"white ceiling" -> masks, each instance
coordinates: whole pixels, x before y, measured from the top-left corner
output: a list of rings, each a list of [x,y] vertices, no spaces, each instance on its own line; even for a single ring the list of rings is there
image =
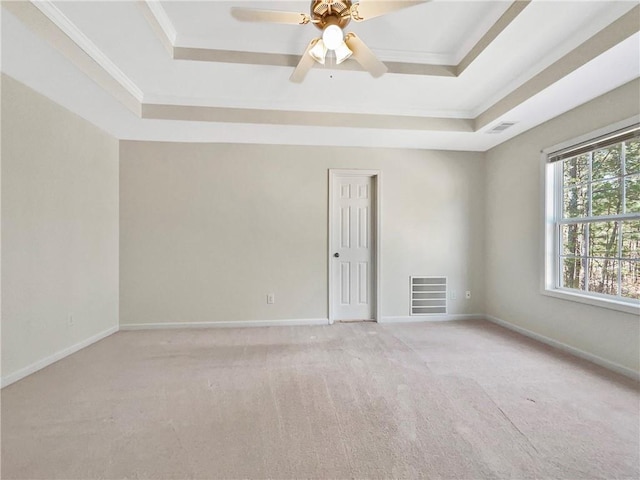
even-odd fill
[[[461,75],[451,77],[389,73],[377,79],[359,70],[336,70],[327,66],[314,68],[301,85],[288,82],[292,67],[172,59],[137,1],[86,2],[43,2],[37,7],[61,28],[142,103],[288,111],[349,113],[465,119],[474,119],[547,68],[562,66],[563,58],[636,6],[638,2],[558,1],[534,0],[488,45]],[[414,129],[379,128],[315,126],[311,125],[189,121],[140,118],[78,68],[69,55],[52,44],[43,31],[9,9],[2,8],[2,71],[31,87],[121,139],[211,142],[224,142],[429,148],[484,151],[530,128],[640,76],[640,37],[637,32],[555,79],[553,84],[533,91],[478,131]],[[508,1],[433,1],[361,23],[352,22],[345,30],[356,32],[383,61],[456,66],[513,3]],[[320,32],[313,26],[274,25],[238,22],[228,13],[232,5],[307,12],[309,2],[226,2],[164,2],[151,6],[174,46],[263,53],[301,54],[308,42]],[[518,124],[501,134],[487,134],[485,130],[502,121],[514,121]]]
[[[503,13],[509,6],[510,2],[434,2],[430,5],[424,4],[361,23],[351,23],[346,31],[354,31],[368,42],[369,46],[377,52],[383,60],[425,61],[456,64]],[[163,6],[176,30],[176,42],[181,45],[238,50],[264,50],[273,52],[299,54],[313,36],[318,36],[319,30],[310,25],[306,27],[236,22],[229,14],[230,8],[239,5],[246,8],[273,9],[308,13],[310,1],[240,1],[190,2],[162,2]],[[265,44],[261,46],[256,43],[257,38]]]

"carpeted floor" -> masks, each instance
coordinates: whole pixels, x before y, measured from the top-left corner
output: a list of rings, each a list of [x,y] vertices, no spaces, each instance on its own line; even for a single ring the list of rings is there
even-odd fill
[[[640,474],[640,397],[637,383],[481,320],[425,324],[381,325],[373,323],[339,324],[328,327],[288,327],[120,332],[2,390],[2,478],[155,478],[461,478],[551,478],[555,479],[638,478]]]

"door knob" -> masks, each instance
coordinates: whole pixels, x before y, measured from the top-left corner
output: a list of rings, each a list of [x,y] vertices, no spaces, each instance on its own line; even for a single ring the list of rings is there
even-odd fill
[[[335,253],[334,256],[334,257],[339,258],[340,256],[340,254],[339,253]]]

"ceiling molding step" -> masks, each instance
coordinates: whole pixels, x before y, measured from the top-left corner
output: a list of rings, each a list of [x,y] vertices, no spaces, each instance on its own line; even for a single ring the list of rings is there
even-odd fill
[[[225,94],[203,98],[184,96],[165,95],[150,93],[145,95],[144,104],[153,104],[183,106],[214,107],[242,109],[271,110],[279,109],[326,113],[344,113],[370,115],[379,115],[429,117],[463,119],[474,119],[476,115],[472,110],[451,110],[426,109],[415,106],[403,106],[399,108],[377,106],[374,108],[366,103],[359,106],[347,106],[343,105],[330,107],[319,99],[317,103],[305,101],[304,106],[295,103],[284,105],[281,101],[265,100],[260,101],[254,100],[248,100],[244,97],[232,97]]]
[[[143,0],[138,0],[136,4],[142,12],[146,20],[156,35],[171,58],[173,58],[173,50],[175,41],[177,34],[166,12],[161,5],[157,1]],[[166,18],[166,20],[160,20],[159,17]],[[150,6],[154,3],[154,7]]]
[[[300,55],[294,54],[263,53],[255,52],[186,47],[176,47],[173,47],[173,58],[177,60],[187,60],[207,62],[226,63],[233,63],[255,65],[263,65],[293,67],[297,65],[300,59]]]
[[[140,116],[141,111],[142,91],[130,80],[50,2],[45,1],[38,5],[31,2],[10,1],[12,2],[2,2],[2,7],[6,9],[23,23],[27,27],[50,44],[59,51],[81,71],[135,114]]]
[[[328,112],[312,112],[252,109],[158,104],[142,104],[142,119],[178,120],[185,121],[283,125],[347,128],[363,128],[397,130],[439,131],[458,132],[473,132],[474,120],[465,118],[418,117],[412,116],[359,114]]]
[[[531,0],[515,0],[507,10],[485,34],[459,63],[456,69],[456,75],[460,76],[471,64],[513,21],[526,7],[530,4]]]
[[[300,55],[294,54],[281,54],[228,50],[222,50],[200,47],[176,46],[177,32],[165,10],[157,0],[138,0],[145,17],[169,54],[174,59],[195,61],[275,66],[295,67],[299,63]],[[462,60],[458,65],[445,65],[430,63],[395,61],[384,61],[389,73],[412,75],[455,77],[459,76],[498,36],[528,5],[531,0],[514,0],[513,4],[507,10]],[[346,62],[333,68],[337,70],[357,70],[361,69],[353,62]]]
[[[263,65],[295,68],[301,59],[299,54],[282,54],[213,49],[203,48],[182,47],[176,46],[173,50],[173,59],[209,62],[230,63],[254,65]],[[424,64],[384,61],[388,69],[388,73],[455,77],[455,66]],[[354,61],[349,61],[329,67],[333,70],[343,70],[357,71],[363,69]]]
[[[425,64],[400,62],[384,61],[383,63],[387,66],[389,73],[412,75],[434,76],[447,77],[456,77],[456,66],[448,65]]]
[[[187,60],[194,61],[289,67],[295,68],[299,62],[300,54],[285,54],[213,49],[209,48],[176,46],[177,33],[167,14],[158,1],[150,0],[139,0],[138,4],[141,8],[146,19],[171,57],[177,60]],[[457,66],[391,61],[384,61],[389,73],[433,76],[456,77]],[[337,70],[362,70],[355,62],[347,62],[332,67]]]
[[[477,117],[475,121],[475,130],[479,130],[506,113],[605,52],[640,31],[640,23],[638,19],[640,12],[640,5],[635,7],[554,63],[491,106]]]
[[[134,97],[141,102],[143,98],[143,93],[132,80],[131,80],[65,15],[49,0],[40,0],[31,3],[45,15],[65,34],[88,55],[127,90]]]
[[[445,65],[455,65],[455,55],[450,53],[444,54],[416,51],[406,51],[381,48],[378,46],[371,48],[378,58],[385,63],[390,62],[394,62],[414,64]]]
[[[453,54],[443,54],[415,51],[407,51],[372,47],[372,50],[381,61],[385,62],[389,61],[394,62],[441,65],[456,65],[456,56]],[[269,51],[299,55],[308,44],[308,42],[294,43],[290,41],[273,43]],[[210,40],[207,41],[200,37],[190,37],[181,33],[179,42],[182,47],[209,49],[217,49]],[[244,47],[239,47],[238,51],[245,51]],[[290,50],[294,47],[294,51]]]
[[[177,36],[177,32],[172,22],[159,0],[142,0],[147,6],[162,29],[167,38],[172,45],[176,45]]]

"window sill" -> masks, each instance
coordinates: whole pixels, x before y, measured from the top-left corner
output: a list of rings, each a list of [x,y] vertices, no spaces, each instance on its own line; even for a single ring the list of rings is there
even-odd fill
[[[631,314],[640,315],[640,301],[631,300],[629,301],[620,301],[613,299],[603,298],[575,293],[570,291],[558,289],[549,289],[545,288],[540,292],[545,295],[565,300],[581,303]]]

